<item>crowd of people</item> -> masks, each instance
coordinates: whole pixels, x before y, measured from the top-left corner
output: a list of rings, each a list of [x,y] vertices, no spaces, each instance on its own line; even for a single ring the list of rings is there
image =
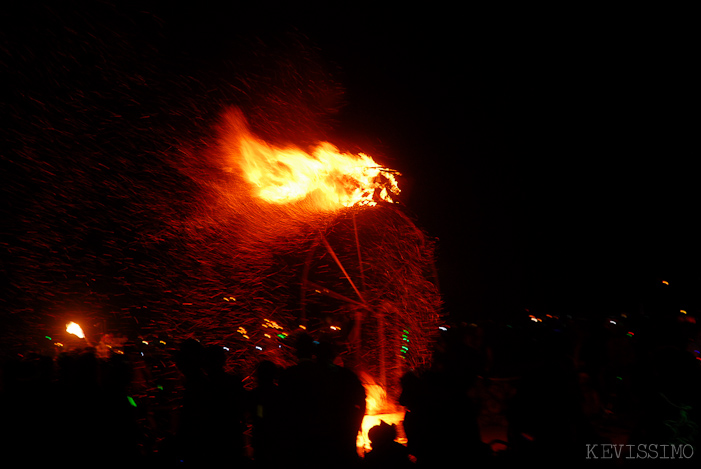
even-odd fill
[[[226,350],[190,339],[180,343],[171,360],[178,373],[177,404],[159,402],[157,395],[135,401],[133,394],[140,370],[128,353],[113,353],[104,358],[92,348],[75,349],[53,357],[31,354],[4,361],[2,371],[3,458],[22,462],[16,467],[38,467],[44,463],[120,467],[297,467],[320,468],[481,467],[533,460],[581,461],[588,456],[587,447],[614,442],[598,425],[605,418],[629,419],[625,444],[678,444],[694,449],[698,446],[698,406],[701,370],[697,351],[673,343],[621,341],[622,331],[604,320],[605,326],[585,330],[559,325],[530,330],[519,339],[508,339],[509,347],[485,339],[487,329],[473,324],[454,327],[439,340],[429,368],[405,372],[398,401],[404,410],[403,429],[405,445],[397,442],[397,427],[383,422],[369,430],[372,450],[360,456],[355,442],[366,410],[366,390],[355,372],[334,363],[338,349],[331,342],[315,342],[307,333],[296,338],[297,363],[284,369],[269,361],[260,361],[255,372],[255,386],[245,388],[241,377],[226,371]],[[497,373],[505,348],[523,348],[513,389],[503,404],[508,436],[502,441],[485,441],[478,424],[483,402],[474,391],[489,373]],[[153,428],[169,428],[157,435]]]

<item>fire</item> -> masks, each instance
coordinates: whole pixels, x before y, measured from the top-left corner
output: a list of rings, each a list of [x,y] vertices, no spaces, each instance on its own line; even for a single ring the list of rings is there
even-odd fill
[[[400,192],[395,176],[396,172],[379,165],[368,155],[344,153],[329,142],[320,142],[308,152],[292,145],[281,147],[272,145],[255,136],[250,130],[243,115],[238,111],[232,111],[227,114],[227,126],[222,139],[228,160],[238,165],[244,178],[252,186],[254,195],[268,203],[283,204],[309,199],[318,210],[331,211],[344,207],[376,205],[378,200],[389,202]]]
[[[381,411],[386,404],[386,394],[382,386],[375,384],[366,384],[364,385],[366,392],[366,414],[373,415]]]
[[[383,421],[389,424],[395,424],[400,427],[402,425],[404,414],[403,412],[396,412],[394,407],[388,404],[386,392],[382,386],[371,382],[367,382],[363,384],[366,391],[366,414],[363,419],[360,431],[357,438],[356,445],[361,454],[371,449],[371,444],[368,433],[371,428],[379,424]],[[399,438],[399,442],[406,443],[405,439]],[[362,376],[367,378],[367,374]]]
[[[66,331],[71,334],[75,335],[80,338],[85,338],[85,337],[84,333],[81,327],[76,323],[71,321],[66,326]]]

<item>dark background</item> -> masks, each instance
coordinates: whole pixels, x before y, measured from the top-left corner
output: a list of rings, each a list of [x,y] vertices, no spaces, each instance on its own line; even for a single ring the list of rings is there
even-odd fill
[[[457,320],[523,313],[524,309],[545,313],[583,315],[640,311],[664,279],[677,289],[679,303],[692,312],[698,306],[697,172],[693,160],[699,152],[695,141],[698,75],[694,66],[693,30],[686,24],[684,11],[508,9],[486,11],[464,6],[365,6],[357,3],[316,6],[245,5],[198,2],[186,7],[157,2],[108,6],[133,21],[129,35],[117,33],[125,42],[135,35],[148,43],[154,20],[161,29],[153,35],[160,48],[159,61],[183,74],[194,63],[216,70],[244,40],[283,41],[286,34],[302,37],[344,90],[342,107],[333,116],[328,139],[352,142],[402,174],[402,202],[424,230],[438,239],[437,266],[448,312]],[[5,20],[14,27],[4,48],[12,47],[22,27],[41,28],[29,5],[6,11]],[[61,12],[76,11],[98,30],[118,24],[91,3],[75,2],[60,6]],[[182,53],[198,61],[177,67]],[[15,70],[4,66],[3,73],[11,77]],[[14,165],[11,149],[3,157]],[[128,59],[138,70],[138,55]]]

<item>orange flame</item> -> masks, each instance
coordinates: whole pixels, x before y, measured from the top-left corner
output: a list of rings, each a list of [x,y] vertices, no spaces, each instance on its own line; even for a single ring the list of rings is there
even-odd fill
[[[379,384],[364,384],[366,392],[366,415],[373,415],[380,412],[386,406],[386,394],[384,389]]]
[[[327,142],[318,143],[309,153],[295,146],[276,147],[253,135],[240,111],[231,111],[226,115],[227,129],[222,139],[228,160],[238,165],[244,178],[252,186],[254,195],[267,202],[275,204],[284,204],[304,200],[312,200],[316,209],[326,211],[359,205],[375,206],[378,200],[390,202],[400,192],[395,176],[396,172],[378,165],[370,156],[361,153],[356,155],[340,152],[337,147]]]
[[[69,322],[66,326],[66,331],[71,334],[75,335],[80,338],[85,338],[85,336],[82,329],[77,323],[73,322]]]
[[[404,418],[404,413],[388,402],[388,398],[385,389],[380,385],[375,383],[369,375],[361,372],[360,375],[363,380],[363,385],[366,392],[366,412],[361,425],[361,429],[357,436],[356,445],[360,454],[367,452],[371,449],[371,443],[369,437],[369,430],[383,421],[386,423],[401,426]],[[406,443],[405,439],[399,438],[398,441],[402,443]]]

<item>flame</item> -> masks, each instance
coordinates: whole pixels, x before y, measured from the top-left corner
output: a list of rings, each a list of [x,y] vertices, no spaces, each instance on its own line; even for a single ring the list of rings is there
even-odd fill
[[[85,338],[85,336],[81,327],[76,323],[71,321],[66,326],[66,331],[71,334],[75,335],[80,338]]]
[[[366,392],[366,415],[373,415],[380,412],[386,406],[386,394],[382,386],[375,384],[364,384]]]
[[[364,381],[363,385],[366,392],[366,412],[361,425],[361,430],[357,435],[356,445],[360,454],[370,450],[371,444],[368,433],[371,428],[379,424],[383,421],[389,424],[395,424],[399,427],[402,426],[404,415],[402,411],[397,412],[395,406],[390,405],[387,399],[387,395],[384,388],[380,385],[374,383],[368,374],[360,373]],[[406,443],[406,439],[400,436],[397,441],[404,444]]]
[[[227,127],[221,138],[228,161],[237,164],[245,180],[251,185],[254,195],[270,204],[286,204],[306,199],[312,201],[316,209],[327,211],[359,205],[371,206],[376,205],[378,200],[393,202],[392,198],[400,193],[395,176],[396,172],[379,165],[368,155],[361,153],[357,154],[343,153],[331,143],[321,141],[308,152],[291,145],[282,147],[274,146],[253,135],[240,111],[234,110],[226,114]]]

